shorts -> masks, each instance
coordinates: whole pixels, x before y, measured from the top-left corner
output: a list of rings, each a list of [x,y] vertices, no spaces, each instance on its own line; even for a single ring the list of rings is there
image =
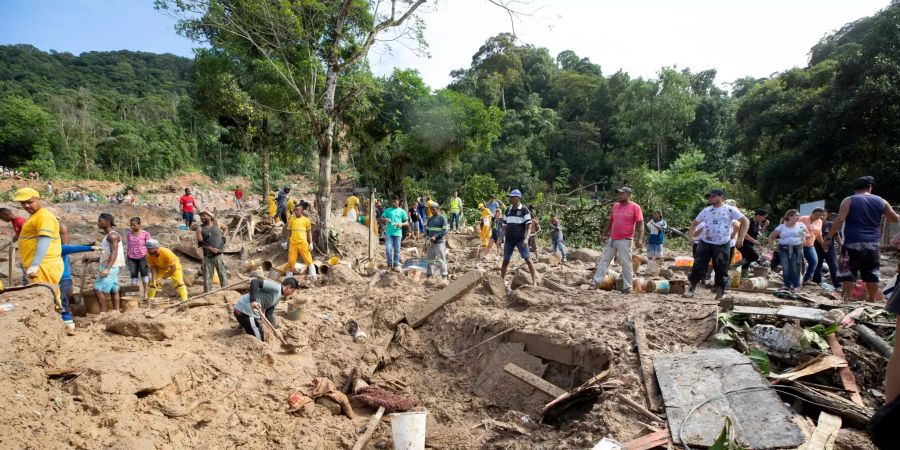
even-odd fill
[[[501,233],[497,230],[496,229],[491,231],[491,237],[490,239],[495,242],[500,242],[501,238]]]
[[[192,212],[182,212],[182,219],[185,221],[193,221],[194,219],[194,213]]]
[[[508,238],[504,244],[503,261],[506,262],[510,261],[512,254],[514,249],[518,249],[519,254],[523,259],[528,260],[530,257],[530,252],[528,248],[527,244],[524,239],[521,238],[515,241]]]
[[[146,257],[147,256],[137,259],[129,258],[131,257],[126,258],[127,266],[130,272],[130,278],[133,279],[148,277],[149,275],[149,268]]]
[[[880,268],[880,249],[878,243],[852,243],[841,246],[841,254],[838,263],[838,274],[843,282],[854,282],[860,279],[867,283],[875,283],[879,282]]]
[[[110,268],[107,276],[103,278],[98,277],[94,285],[95,290],[102,293],[109,293],[118,292],[118,277],[120,270],[120,266]],[[100,272],[105,269],[105,265],[100,265]]]

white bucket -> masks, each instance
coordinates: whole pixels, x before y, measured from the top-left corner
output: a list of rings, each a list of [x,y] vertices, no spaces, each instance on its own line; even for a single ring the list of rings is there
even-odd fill
[[[426,422],[427,411],[410,411],[412,412],[394,413],[388,415],[391,419],[394,446],[395,450],[425,450]]]

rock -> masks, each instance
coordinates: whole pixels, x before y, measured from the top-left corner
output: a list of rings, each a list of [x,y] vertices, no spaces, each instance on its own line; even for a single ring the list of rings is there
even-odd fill
[[[329,284],[355,284],[363,281],[361,276],[353,270],[351,266],[347,264],[338,264],[333,266],[329,266],[328,274],[325,277]]]
[[[525,285],[520,288],[513,291],[509,296],[510,304],[516,306],[534,307],[539,305],[552,303],[558,294],[542,286],[537,286]]]
[[[334,401],[330,399],[323,396],[315,399],[315,403],[324,407],[333,415],[336,416],[341,415],[342,411],[341,405]]]
[[[555,266],[561,264],[561,257],[556,253],[544,253],[538,259],[539,263],[548,264],[546,265]]]
[[[587,263],[596,263],[602,255],[602,252],[586,248],[579,248],[570,251],[567,255],[567,259],[571,261],[581,261]]]
[[[532,284],[532,279],[530,273],[524,269],[519,269],[515,274],[510,285],[513,290],[520,288],[519,287]],[[541,280],[539,274],[536,274],[535,282],[540,284]]]
[[[771,325],[756,325],[751,329],[748,337],[751,342],[759,344],[770,350],[780,353],[786,353],[801,350],[802,344],[801,342],[802,330],[799,326],[788,323],[781,329]]]
[[[507,294],[506,287],[503,280],[498,273],[492,271],[485,274],[482,283],[483,287],[492,295],[500,297],[505,297]]]
[[[541,273],[547,272],[550,268],[549,264],[543,263],[535,263],[534,265],[533,263],[536,272]]]
[[[107,324],[106,331],[117,334],[126,336],[141,337],[150,340],[159,341],[174,338],[182,328],[169,315],[163,315],[156,319],[149,319],[136,313],[126,313],[112,319]]]
[[[448,237],[446,240],[446,246],[448,249],[455,250],[462,249],[463,245],[460,240],[455,237]]]
[[[400,272],[387,271],[380,279],[380,286],[383,288],[395,288],[401,285],[401,277],[403,276]]]

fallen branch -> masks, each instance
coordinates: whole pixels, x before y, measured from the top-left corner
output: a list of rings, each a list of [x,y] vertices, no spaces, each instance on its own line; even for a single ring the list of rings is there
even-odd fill
[[[362,450],[376,430],[385,411],[385,407],[379,407],[375,414],[370,418],[366,426],[365,432],[359,437],[352,450]]]
[[[857,332],[860,338],[880,354],[890,359],[893,351],[893,347],[879,336],[870,328],[859,323],[856,327]]]

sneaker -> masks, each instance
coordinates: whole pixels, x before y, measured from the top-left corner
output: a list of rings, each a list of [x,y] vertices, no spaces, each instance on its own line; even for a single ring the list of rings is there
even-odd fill
[[[687,291],[682,294],[683,299],[684,298],[693,298],[695,294],[696,285],[691,285]]]
[[[622,292],[622,294],[630,294],[632,293],[632,289],[624,289],[620,292]]]
[[[76,335],[75,334],[75,324],[73,323],[67,323],[65,324],[67,335],[72,336]]]

